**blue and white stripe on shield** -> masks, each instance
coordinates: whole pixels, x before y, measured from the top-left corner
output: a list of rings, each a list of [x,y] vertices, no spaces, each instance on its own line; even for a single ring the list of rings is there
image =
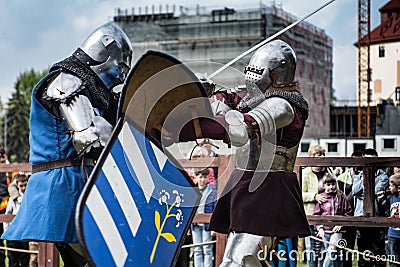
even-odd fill
[[[131,125],[125,121],[108,154],[101,156],[106,157],[101,168],[96,177],[91,177],[90,180],[96,179],[88,194],[81,215],[81,220],[82,241],[92,262],[97,266],[170,266],[176,258],[176,253],[183,239],[190,221],[193,216],[199,195],[187,178],[178,168],[174,166],[164,153]]]

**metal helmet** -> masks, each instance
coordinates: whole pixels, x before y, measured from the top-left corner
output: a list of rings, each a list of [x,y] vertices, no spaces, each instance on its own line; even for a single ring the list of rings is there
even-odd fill
[[[248,65],[245,69],[245,81],[247,90],[258,89],[263,93],[271,86],[279,88],[279,87],[292,86],[294,79],[296,67],[296,56],[292,48],[288,44],[281,40],[275,40],[266,44],[257,50],[252,57]]]
[[[132,48],[131,43],[124,31],[113,22],[109,22],[97,28],[90,36],[88,36],[81,46],[74,52],[74,56],[87,66],[90,67],[103,82],[109,90],[110,89],[119,84],[123,83],[128,73],[131,66],[132,56]]]

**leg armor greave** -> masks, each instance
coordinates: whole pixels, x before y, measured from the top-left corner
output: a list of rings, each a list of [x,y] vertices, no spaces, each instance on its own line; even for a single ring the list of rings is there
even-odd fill
[[[260,236],[251,234],[243,233],[237,233],[231,232],[228,237],[227,243],[224,254],[223,261],[219,267],[240,267],[244,266],[249,267],[262,267],[260,261],[269,261],[269,252],[273,246],[275,238],[271,237]]]

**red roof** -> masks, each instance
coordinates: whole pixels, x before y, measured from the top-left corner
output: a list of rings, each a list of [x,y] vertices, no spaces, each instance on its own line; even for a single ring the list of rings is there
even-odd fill
[[[395,13],[397,14],[394,14],[383,23],[373,30],[371,31],[370,36],[370,42],[371,44],[378,43],[383,43],[387,42],[400,41],[400,13]]]
[[[390,17],[370,32],[370,44],[384,43],[391,42],[400,41],[400,0],[392,0],[378,10],[382,13],[391,13]],[[363,38],[362,43],[365,43],[365,38]],[[357,42],[355,45],[357,46]]]
[[[386,4],[381,8],[378,10],[382,13],[389,12],[387,11],[399,10],[400,8],[400,0],[393,0],[391,1]]]

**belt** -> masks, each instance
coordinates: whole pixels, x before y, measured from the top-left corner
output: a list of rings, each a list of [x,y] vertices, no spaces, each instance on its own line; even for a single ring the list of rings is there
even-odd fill
[[[96,163],[97,162],[93,159],[87,158],[68,158],[64,159],[61,159],[49,161],[47,162],[39,163],[32,165],[32,173],[34,173],[42,171],[55,169],[64,167],[75,166],[83,166],[94,167]]]

